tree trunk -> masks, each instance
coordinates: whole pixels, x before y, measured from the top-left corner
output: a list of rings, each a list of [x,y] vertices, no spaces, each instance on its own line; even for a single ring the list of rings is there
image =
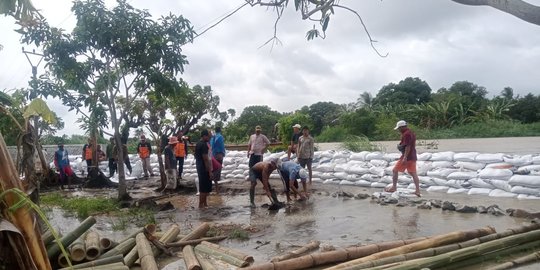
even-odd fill
[[[471,5],[478,6],[482,5],[489,6],[504,12],[515,16],[522,20],[533,24],[540,25],[540,7],[521,0],[451,0],[455,2],[466,5]]]
[[[165,189],[167,181],[165,171],[163,159],[162,153],[163,155],[163,150],[161,142],[162,132],[160,132],[162,131],[158,132],[158,139],[156,144],[157,146],[157,150],[156,152],[158,157],[158,161],[160,173],[160,184],[161,182],[160,190],[161,190]]]
[[[28,184],[26,191],[30,198],[33,202],[39,205],[39,194],[38,185],[35,168],[35,140],[34,135],[33,128],[29,121],[27,121],[26,126],[26,130],[22,137],[21,143],[23,151],[22,160],[21,162],[25,177]]]

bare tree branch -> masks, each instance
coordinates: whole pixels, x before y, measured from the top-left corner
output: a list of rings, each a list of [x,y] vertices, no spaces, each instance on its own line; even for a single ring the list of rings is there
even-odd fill
[[[504,12],[515,16],[520,19],[536,25],[540,25],[540,7],[521,0],[451,0],[455,2],[466,5],[479,6],[489,6]]]

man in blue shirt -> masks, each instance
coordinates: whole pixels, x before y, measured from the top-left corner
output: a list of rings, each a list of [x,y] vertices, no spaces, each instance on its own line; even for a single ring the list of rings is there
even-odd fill
[[[222,166],[223,162],[223,159],[225,155],[226,151],[225,149],[224,138],[221,133],[221,126],[220,128],[219,126],[215,128],[215,132],[214,136],[211,137],[210,142],[212,153],[212,157],[216,159]],[[214,181],[219,181],[221,178],[221,169],[218,169],[213,172]]]
[[[308,177],[308,174],[306,170],[302,168],[299,164],[293,161],[287,161],[282,163],[278,169],[278,173],[279,173],[283,181],[285,186],[285,190],[288,202],[291,202],[290,194],[291,190],[296,198],[297,193],[300,197],[300,200],[304,200],[308,198],[307,186],[306,181]],[[297,180],[300,179],[302,184],[303,190],[304,195],[298,191],[298,185]]]
[[[67,150],[64,149],[64,144],[59,142],[58,146],[58,150],[55,152],[54,157],[54,163],[56,168],[60,175],[60,180],[61,186],[63,189],[63,185],[67,182],[68,186],[69,189],[70,187],[71,182],[70,184],[69,178],[73,173],[70,166],[69,156]]]

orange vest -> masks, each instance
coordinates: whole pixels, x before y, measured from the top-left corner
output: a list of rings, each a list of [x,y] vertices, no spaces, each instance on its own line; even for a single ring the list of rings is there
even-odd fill
[[[92,160],[92,148],[91,146],[87,146],[85,150],[85,160]]]
[[[175,156],[178,157],[185,157],[186,152],[185,145],[183,142],[178,142],[180,143],[177,143],[174,150],[175,152]]]
[[[150,152],[147,146],[140,146],[139,149],[139,154],[140,158],[148,158],[150,156]]]

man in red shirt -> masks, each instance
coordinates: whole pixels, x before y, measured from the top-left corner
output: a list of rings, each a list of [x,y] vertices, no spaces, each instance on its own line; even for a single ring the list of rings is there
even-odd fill
[[[416,136],[407,126],[406,121],[401,120],[396,123],[394,130],[399,130],[401,134],[401,139],[399,144],[398,149],[402,154],[400,158],[397,162],[393,170],[393,178],[392,176],[393,183],[391,188],[386,188],[385,191],[390,192],[396,191],[396,188],[398,177],[399,172],[404,172],[405,170],[410,174],[413,179],[415,186],[415,193],[419,198],[421,195],[419,185],[419,179],[416,171],[416,167],[417,155],[415,147],[416,141]]]

